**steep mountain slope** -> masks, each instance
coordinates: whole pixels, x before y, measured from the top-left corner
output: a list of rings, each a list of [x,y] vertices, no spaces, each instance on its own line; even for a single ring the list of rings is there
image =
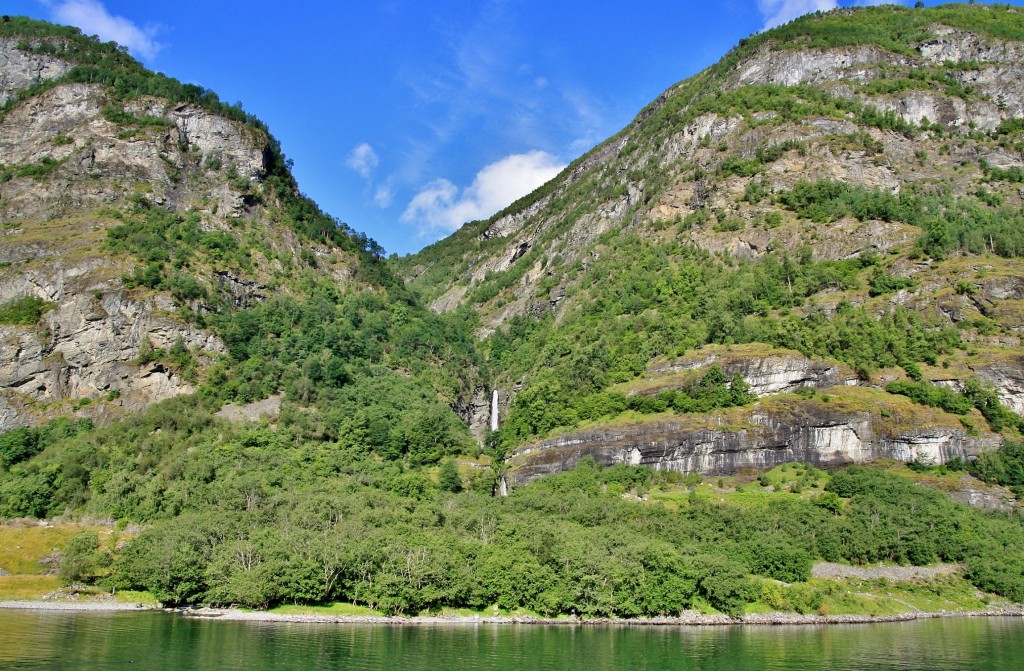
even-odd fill
[[[382,265],[377,244],[327,216],[299,193],[280,148],[260,121],[220,102],[214,93],[149,72],[114,45],[102,45],[73,31],[17,18],[0,27],[0,95],[4,105],[0,117],[0,241],[0,432],[68,414],[106,420],[198,388],[207,369],[232,349],[237,360],[241,343],[229,315],[259,306],[267,299],[305,299],[317,291],[352,291],[382,296],[398,286]],[[279,384],[265,381],[237,399],[246,402],[276,390]],[[457,405],[462,389],[456,386],[445,391],[447,403]]]
[[[480,313],[491,364],[509,410],[497,442],[512,456],[513,475],[560,470],[588,453],[602,461],[717,471],[805,458],[823,465],[885,457],[931,460],[970,455],[998,443],[979,416],[926,416],[880,388],[907,377],[961,391],[989,384],[1007,407],[1024,412],[1024,361],[1018,351],[1024,315],[1024,239],[1021,235],[1024,17],[1016,8],[955,5],[929,9],[867,8],[810,16],[744,41],[718,64],[666,91],[621,132],[572,164],[555,180],[488,220],[469,223],[453,236],[395,264],[438,312],[469,304]],[[670,395],[693,386],[696,370],[708,372],[721,354],[699,357],[694,347],[760,342],[761,346],[725,350],[735,372],[760,395],[823,386],[849,406],[842,413],[818,399],[782,399],[717,416],[658,423],[621,413],[695,410]],[[802,378],[811,357],[850,371],[837,382]],[[789,384],[764,386],[780,356],[797,370]],[[875,397],[845,387],[857,384],[878,390]],[[704,413],[724,406],[717,400],[700,406]],[[572,427],[597,421],[597,426],[575,433]],[[565,435],[537,443],[556,428]]]
[[[483,374],[465,316],[440,317],[419,306],[384,265],[379,245],[326,214],[299,192],[280,147],[260,121],[220,102],[214,93],[146,70],[118,47],[83,37],[77,30],[16,18],[0,25],[6,101],[0,113],[0,371],[0,517],[55,515],[74,511],[150,520],[208,505],[232,481],[252,500],[251,482],[275,489],[292,459],[307,462],[300,479],[337,477],[341,468],[412,491],[430,481],[422,474],[394,482],[406,466],[428,466],[449,455],[475,455],[480,449],[460,415],[471,418]],[[242,444],[265,456],[240,460],[230,454]]]
[[[468,292],[485,321],[468,304],[437,315],[385,267],[376,244],[329,217],[298,193],[283,155],[263,125],[205,91],[147,71],[118,49],[55,26],[15,18],[0,25],[7,102],[0,113],[0,194],[3,367],[7,425],[0,432],[0,517],[111,519],[109,536],[87,531],[69,540],[61,567],[62,580],[108,590],[145,590],[164,603],[271,605],[347,602],[394,615],[463,607],[488,612],[632,617],[714,611],[879,612],[855,586],[809,580],[812,561],[956,563],[963,571],[927,584],[945,597],[926,608],[983,608],[977,589],[1024,601],[1024,517],[981,513],[911,479],[907,468],[820,471],[800,463],[700,484],[701,474],[799,459],[833,464],[881,457],[948,462],[913,477],[990,509],[1013,510],[1009,487],[1024,488],[1024,446],[1013,441],[1021,422],[983,381],[995,382],[1008,403],[1021,367],[1016,353],[1018,170],[994,155],[1018,156],[1018,123],[1001,120],[996,138],[973,132],[947,137],[809,88],[756,88],[706,99],[701,86],[719,87],[735,59],[679,88],[552,184],[502,215],[404,262],[423,271],[415,284],[434,299],[448,291],[439,258],[490,264],[502,248],[518,259]],[[938,20],[997,39],[1019,39],[1015,13],[970,9],[921,14],[888,10],[807,20],[755,40],[736,53],[798,58],[771,40],[857,39],[913,59],[907,41]],[[843,182],[798,180],[812,161],[891,171],[900,194]],[[481,452],[468,427],[486,422],[490,367],[499,372],[503,425]],[[943,140],[953,151],[990,152],[988,164],[898,157]],[[959,171],[931,191],[911,189],[900,179],[922,163]],[[721,132],[689,143],[660,170],[670,140],[701,118]],[[776,251],[710,252],[761,229],[780,239]],[[676,223],[651,213],[674,203],[671,187],[691,191]],[[849,137],[812,135],[818,123],[864,127]],[[764,132],[765,148],[743,148],[742,133]],[[912,608],[902,596],[881,613]],[[579,463],[574,471],[520,484]]]

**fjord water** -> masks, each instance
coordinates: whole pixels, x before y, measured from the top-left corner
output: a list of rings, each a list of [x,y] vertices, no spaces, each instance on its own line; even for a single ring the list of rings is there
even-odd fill
[[[944,619],[873,625],[700,627],[548,626],[467,624],[408,626],[345,624],[251,623],[189,619],[162,613],[82,613],[0,610],[0,669],[96,670],[100,669],[234,671],[336,669],[355,670],[402,669],[407,671],[457,669],[469,671],[586,669],[595,671],[700,669],[704,671],[793,670],[866,671],[880,669],[949,670],[1020,670],[1024,656],[1024,620],[1017,618]]]

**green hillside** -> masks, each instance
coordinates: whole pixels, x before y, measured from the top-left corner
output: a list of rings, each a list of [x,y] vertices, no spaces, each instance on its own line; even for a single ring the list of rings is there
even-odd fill
[[[499,387],[520,386],[496,443],[506,452],[534,438],[622,413],[631,404],[608,393],[612,385],[651,375],[650,363],[680,357],[702,346],[759,343],[850,366],[864,383],[896,378],[958,381],[959,386],[1011,353],[1023,325],[1019,290],[991,292],[1024,273],[1020,191],[1021,103],[1002,101],[978,84],[987,63],[968,59],[938,61],[925,57],[944,36],[970,31],[975,57],[989,59],[1000,40],[1021,40],[1022,14],[1012,7],[951,5],[926,9],[876,7],[816,14],[744,40],[719,63],[666,91],[627,128],[569,166],[558,178],[486,221],[471,222],[449,238],[392,264],[436,310],[471,305],[482,317],[482,345]],[[788,86],[771,80],[789,75],[778,59],[815,54],[805,80]],[[962,116],[912,120],[897,110],[918,103],[940,110],[966,110]],[[986,122],[971,116],[980,109],[994,110]],[[843,59],[864,64],[845,73]]]
[[[872,7],[811,16],[745,40],[714,67],[669,89],[625,128],[532,195],[409,258],[385,261],[378,245],[301,195],[281,148],[263,124],[204,89],[149,72],[119,49],[62,27],[16,18],[0,27],[16,50],[64,62],[65,74],[17,92],[3,108],[0,124],[26,123],[19,115],[57,91],[76,92],[96,105],[89,122],[109,139],[145,146],[153,179],[99,163],[82,174],[70,159],[92,142],[80,121],[46,140],[52,160],[0,166],[0,178],[16,197],[43,205],[11,224],[10,245],[67,244],[62,262],[86,265],[94,283],[72,287],[85,321],[136,300],[208,347],[142,339],[128,368],[184,378],[190,389],[131,413],[93,412],[120,403],[117,387],[56,398],[29,396],[38,379],[4,391],[39,421],[0,434],[0,518],[89,518],[133,533],[113,548],[85,536],[65,542],[64,582],[149,593],[161,602],[251,606],[345,603],[393,614],[468,611],[628,618],[702,612],[896,613],[909,602],[954,610],[1024,600],[1024,534],[1012,492],[1024,487],[1017,401],[1024,294],[1021,226],[1024,112],[1016,98],[995,99],[990,88],[1016,77],[1024,47],[1024,18],[1014,7],[956,5],[927,9]],[[677,462],[641,465],[627,449],[612,456],[560,452],[580,430],[613,437],[622,428],[672,427],[669,443],[682,446],[691,428],[713,443],[818,421],[821,463],[838,451],[827,429],[843,426],[867,450],[920,445],[954,457],[944,464],[911,451],[879,468],[823,469],[780,456],[760,469],[708,475]],[[853,581],[811,578],[817,562],[960,565],[953,575],[900,586],[882,608]],[[203,110],[235,128],[241,149],[266,161],[250,174],[176,130],[175,107]],[[19,343],[50,342],[54,321],[71,300],[21,296],[0,305],[0,328]],[[43,271],[45,258],[25,257],[0,267],[0,282]],[[523,485],[516,459],[537,459],[553,474]],[[816,59],[799,83],[774,81],[807,53]],[[64,197],[82,182],[109,194],[103,204]],[[501,428],[486,431],[493,389],[499,389]],[[953,500],[981,493],[997,512],[983,512]],[[784,364],[801,369],[781,384],[763,369]],[[61,358],[38,347],[40,360],[60,369]]]

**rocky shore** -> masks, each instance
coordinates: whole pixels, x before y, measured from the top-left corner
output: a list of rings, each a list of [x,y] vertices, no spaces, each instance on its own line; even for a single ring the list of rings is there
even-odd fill
[[[304,614],[280,614],[262,611],[244,611],[232,609],[188,609],[180,612],[187,617],[218,619],[237,621],[356,624],[421,625],[456,625],[501,624],[590,626],[598,625],[641,626],[806,625],[854,624],[897,622],[945,617],[1024,617],[1024,607],[1015,606],[983,611],[958,612],[954,611],[918,612],[887,616],[853,615],[838,615],[828,616],[779,613],[752,614],[737,618],[719,614],[705,614],[692,610],[675,617],[643,618],[546,618],[519,616],[339,616]]]
[[[776,612],[772,613],[750,614],[737,618],[721,614],[704,614],[697,611],[688,611],[678,616],[650,618],[582,618],[576,617],[548,618],[525,616],[472,616],[450,615],[406,616],[373,616],[290,614],[222,608],[160,608],[138,604],[103,601],[0,601],[0,609],[66,611],[121,612],[161,610],[189,618],[272,623],[351,624],[375,624],[407,626],[428,626],[492,624],[586,626],[604,625],[625,626],[706,626],[751,625],[762,626],[862,624],[896,622],[949,617],[1024,617],[1024,605],[1017,604],[980,611],[915,612],[884,616],[856,615],[814,615]]]
[[[154,610],[154,608],[145,606],[141,604],[125,603],[110,601],[36,600],[32,601],[0,601],[0,609],[45,610],[70,611],[129,611]]]

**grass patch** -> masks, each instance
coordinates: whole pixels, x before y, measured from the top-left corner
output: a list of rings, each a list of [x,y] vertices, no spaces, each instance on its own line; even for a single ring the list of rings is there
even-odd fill
[[[53,303],[44,301],[34,296],[26,296],[0,304],[0,324],[32,326],[38,323],[43,314],[57,306]]]
[[[874,616],[895,615],[916,612],[965,612],[986,610],[989,601],[988,597],[980,593],[961,576],[951,575],[925,580],[893,582],[884,579],[864,580],[812,580],[812,584],[824,594],[822,611],[832,615],[852,614],[857,615],[865,614]]]
[[[822,613],[830,615],[866,615],[875,617],[904,614],[913,610],[888,598],[880,598],[876,595],[846,591],[840,591],[827,596],[822,606]]]
[[[875,465],[882,467],[886,472],[945,492],[954,491],[958,488],[964,473],[955,471],[944,471],[937,467],[919,471],[912,470],[908,465],[902,462],[886,460],[882,460]],[[984,486],[981,482],[976,481],[975,486]]]
[[[757,481],[750,486],[771,487],[773,492],[780,493],[803,494],[816,494],[821,493],[828,482],[828,473],[807,464],[792,462],[779,465],[760,475]]]
[[[40,575],[45,568],[39,564],[40,560],[49,555],[60,551],[73,536],[84,530],[100,530],[100,527],[87,527],[71,524],[46,526],[0,526],[0,567],[15,576],[24,575]]]
[[[269,610],[270,613],[285,615],[305,615],[383,617],[386,613],[364,606],[347,603],[335,603],[326,605],[282,605]]]
[[[766,508],[775,500],[790,493],[779,491],[775,492],[759,491],[730,492],[724,496],[726,502],[732,505],[742,508]],[[754,483],[755,488],[758,485]]]
[[[810,498],[823,492],[829,478],[826,472],[801,463],[793,462],[777,466],[757,476],[747,473],[728,476],[700,476],[691,473],[682,483],[675,485],[665,483],[653,486],[647,493],[648,500],[662,504],[672,510],[689,507],[694,499],[728,504],[741,508],[766,508],[774,501],[798,495],[803,498]]]
[[[46,594],[59,589],[58,577],[54,576],[25,575],[0,576],[0,601],[22,601],[39,600]]]
[[[140,604],[146,606],[159,606],[159,601],[150,592],[146,591],[123,590],[114,593],[115,598],[118,603],[123,603]]]

